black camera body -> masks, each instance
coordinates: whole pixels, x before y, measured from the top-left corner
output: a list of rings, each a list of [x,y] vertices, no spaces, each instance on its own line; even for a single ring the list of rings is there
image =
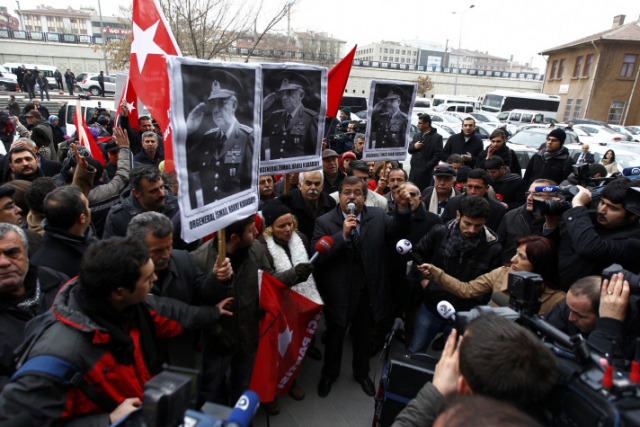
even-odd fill
[[[496,314],[517,322],[545,340],[548,346],[557,355],[558,381],[551,394],[543,411],[545,425],[593,427],[610,426],[640,426],[640,385],[630,381],[628,373],[618,371],[614,372],[611,386],[603,387],[604,368],[599,362],[604,355],[597,354],[587,344],[580,335],[569,336],[557,329],[535,314],[538,311],[542,292],[542,277],[534,273],[522,272],[510,272],[509,277],[509,307],[494,308],[487,306],[476,307],[469,312],[456,313],[456,328],[461,335],[470,320],[484,313]],[[621,267],[617,270],[611,270],[608,274],[620,271]]]
[[[602,271],[602,280],[604,281],[605,279],[610,280],[613,274],[620,273],[624,273],[624,279],[629,282],[630,290],[631,294],[640,295],[640,275],[635,274],[628,271],[624,269],[621,265],[617,264],[613,264]]]

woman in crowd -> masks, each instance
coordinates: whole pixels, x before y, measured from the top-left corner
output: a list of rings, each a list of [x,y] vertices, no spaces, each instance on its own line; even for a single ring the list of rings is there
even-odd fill
[[[297,221],[291,212],[290,208],[282,203],[279,199],[274,199],[264,204],[262,211],[264,229],[262,234],[258,239],[263,245],[268,260],[272,268],[277,272],[286,271],[300,263],[309,263],[309,243],[307,237],[297,230]],[[293,286],[292,290],[319,304],[323,304],[312,274],[306,281]],[[289,391],[289,395],[296,400],[304,400],[305,392],[295,381]],[[322,357],[320,351],[314,347],[313,339],[307,351],[311,358],[319,361]],[[268,412],[272,415],[277,415],[280,411],[279,403],[275,400],[266,404]]]
[[[390,170],[396,167],[397,163],[392,161],[379,161],[375,162],[374,169],[374,178],[368,181],[368,189],[372,190],[381,195],[383,195],[390,191],[388,184],[388,177]]]
[[[539,236],[529,236],[518,240],[517,253],[512,259],[509,267],[500,267],[469,282],[462,282],[447,274],[441,269],[433,265],[428,264],[418,267],[426,278],[434,281],[444,290],[462,298],[472,298],[495,292],[502,292],[508,295],[507,286],[510,272],[524,271],[536,273],[542,276],[543,284],[541,299],[541,306],[538,314],[542,315],[548,312],[556,305],[565,300],[566,294],[560,289],[557,276],[558,256],[556,245],[549,239]]]
[[[615,153],[612,149],[608,149],[605,153],[603,157],[600,162],[606,168],[608,175],[619,172],[618,168],[618,164],[615,158]]]
[[[347,151],[342,155],[340,163],[340,168],[342,171],[346,173],[347,169],[348,168],[351,161],[356,159],[356,155],[355,153],[351,151]]]
[[[490,136],[491,145],[481,152],[478,157],[476,167],[485,169],[484,165],[487,158],[494,156],[498,156],[502,158],[506,167],[509,167],[511,173],[521,175],[521,168],[516,153],[506,145],[506,132],[502,129],[495,129]]]
[[[65,134],[64,130],[61,126],[58,116],[51,115],[48,120],[51,126],[53,135],[53,142],[55,146],[56,150],[58,150],[58,147],[61,142],[65,141]]]

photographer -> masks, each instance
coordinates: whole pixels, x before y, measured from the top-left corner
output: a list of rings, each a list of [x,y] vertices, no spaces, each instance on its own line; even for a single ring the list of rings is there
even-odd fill
[[[353,150],[355,137],[358,132],[360,132],[360,122],[357,121],[341,122],[338,132],[331,138],[329,138],[329,147],[335,151],[340,155],[348,151]],[[343,125],[347,123],[346,126]]]
[[[552,352],[532,333],[517,324],[498,315],[480,315],[468,324],[463,337],[456,349],[457,332],[453,331],[448,339],[440,360],[435,370],[432,382],[426,384],[418,394],[396,418],[393,427],[415,426],[424,427],[432,425],[436,416],[436,409],[447,394],[479,394],[512,404],[521,410],[533,416],[537,416],[543,402],[555,384],[556,376],[556,362]]]
[[[558,243],[560,284],[561,288],[568,289],[569,285],[582,277],[599,274],[606,267],[614,263],[619,263],[626,269],[636,273],[640,270],[640,265],[632,259],[637,258],[636,251],[631,248],[638,243],[630,240],[640,238],[639,215],[625,208],[628,203],[626,195],[630,187],[637,187],[639,183],[620,178],[609,183],[600,194],[601,199],[594,219],[586,208],[592,200],[591,191],[577,185],[578,192],[572,199],[572,208],[562,214],[563,227],[558,227],[560,216],[548,216],[543,234]]]
[[[601,287],[601,278],[597,276],[590,276],[582,278],[572,285],[567,294],[566,302],[558,305],[544,318],[548,323],[569,335],[574,335],[579,333],[603,354],[608,353],[618,363],[624,365],[624,360],[630,360],[634,357],[636,348],[636,339],[640,334],[640,323],[638,305],[640,298],[636,296],[631,296],[629,284],[624,278],[623,274],[614,274],[610,280],[604,280]]]

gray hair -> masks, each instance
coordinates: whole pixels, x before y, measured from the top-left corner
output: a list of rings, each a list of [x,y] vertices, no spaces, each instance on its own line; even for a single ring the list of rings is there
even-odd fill
[[[142,134],[141,138],[142,142],[146,136],[147,137],[153,136],[156,141],[158,141],[157,135],[155,132],[151,131],[147,131]]]
[[[8,232],[15,232],[19,237],[22,242],[24,249],[26,254],[28,254],[29,248],[28,241],[25,232],[21,228],[16,225],[8,223],[0,223],[0,239],[4,239]]]
[[[152,211],[139,214],[133,217],[127,229],[127,237],[133,237],[143,242],[148,234],[158,238],[164,238],[173,233],[173,225],[170,219],[166,216],[157,212]]]
[[[362,133],[357,133],[354,138],[354,141],[360,139],[366,140],[365,139],[365,135]]]
[[[14,143],[21,142],[23,142],[27,144],[30,148],[34,148],[36,147],[36,143],[32,140],[28,138],[24,137],[20,137],[15,140]]]
[[[321,177],[323,185],[324,183],[324,174],[322,170],[315,170],[311,171],[301,172],[299,174],[299,184],[301,185],[302,182],[304,182],[304,177],[305,173],[319,173]]]

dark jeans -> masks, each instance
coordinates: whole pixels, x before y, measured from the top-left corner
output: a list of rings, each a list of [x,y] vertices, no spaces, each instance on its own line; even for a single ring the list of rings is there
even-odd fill
[[[69,95],[73,96],[73,91],[74,87],[73,83],[68,83],[67,81],[68,92],[69,90]]]
[[[102,83],[103,84],[99,84],[100,88],[101,94],[100,96],[104,97],[105,95],[104,88],[104,84]]]
[[[207,401],[219,404],[234,406],[239,398],[249,387],[256,355],[256,350],[249,354],[240,349],[234,356],[228,356],[208,355],[203,350],[203,370],[200,397],[201,401]],[[226,374],[230,367],[230,388],[229,393],[224,393]],[[231,401],[223,400],[226,395]]]
[[[351,334],[353,337],[353,355],[352,366],[354,377],[360,379],[369,375],[369,358],[371,349],[372,337],[375,323],[368,293],[364,292],[360,296],[354,317],[351,323]],[[348,325],[343,327],[326,319],[327,326],[324,358],[325,362],[321,372],[323,376],[333,380],[337,379],[340,374],[344,338]]]
[[[35,94],[35,84],[33,85],[27,84],[27,88],[28,94],[30,99],[34,99],[36,97]]]
[[[49,90],[48,85],[45,85],[40,88],[40,97],[42,102],[43,100],[45,92],[46,93],[46,97],[49,102],[50,99],[49,94]]]

